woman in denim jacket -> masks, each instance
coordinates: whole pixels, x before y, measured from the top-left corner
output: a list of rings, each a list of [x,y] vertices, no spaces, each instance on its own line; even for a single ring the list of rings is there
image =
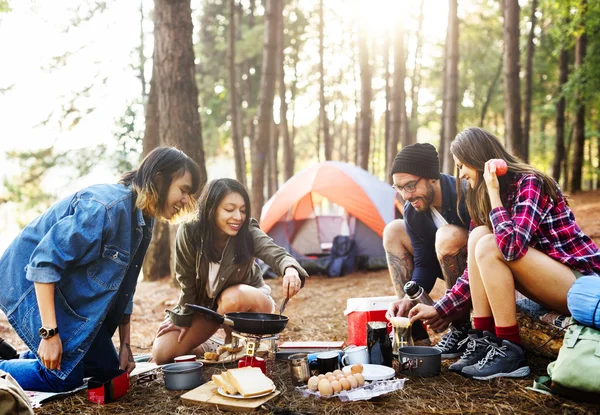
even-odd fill
[[[199,173],[197,164],[180,150],[165,147],[155,149],[143,160],[138,169],[125,174],[118,184],[97,185],[86,188],[58,202],[27,226],[6,250],[0,260],[4,289],[0,290],[0,307],[29,350],[19,356],[1,356],[0,369],[10,373],[24,389],[54,392],[67,391],[82,384],[84,376],[113,377],[119,369],[131,371],[135,366],[130,347],[130,319],[136,282],[151,237],[154,218],[172,219],[192,207],[194,194],[199,186]],[[119,327],[120,349],[118,354],[110,338]]]
[[[275,304],[270,295],[270,287],[264,283],[259,267],[254,261],[255,256],[263,261],[283,277],[283,294],[290,297],[298,293],[308,275],[298,262],[259,228],[256,220],[250,218],[250,205],[248,193],[240,183],[231,179],[219,179],[211,182],[204,189],[198,203],[198,216],[196,220],[182,225],[178,231],[176,243],[176,275],[181,288],[178,304],[173,310],[168,310],[168,315],[159,328],[153,348],[153,358],[159,364],[163,364],[178,356],[187,354],[210,338],[219,328],[218,324],[208,320],[185,307],[186,303],[197,304],[215,309],[219,313],[246,311],[272,313]],[[230,341],[230,332],[226,340]]]

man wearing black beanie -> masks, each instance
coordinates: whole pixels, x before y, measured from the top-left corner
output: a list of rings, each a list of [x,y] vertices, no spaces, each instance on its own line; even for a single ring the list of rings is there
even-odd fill
[[[409,281],[415,282],[429,294],[438,278],[445,280],[447,288],[451,288],[464,271],[466,264],[468,229],[470,219],[462,197],[458,213],[456,177],[440,173],[438,153],[431,144],[421,143],[405,146],[396,156],[390,171],[394,188],[404,200],[404,219],[395,220],[386,226],[383,237],[391,280],[399,300],[391,305],[387,314],[388,318],[395,316],[406,316],[413,303],[405,296],[404,285]],[[467,337],[470,326],[468,309],[450,324],[450,331],[444,335],[435,347],[441,350],[443,358],[459,357],[464,351],[467,342],[463,342],[459,345],[460,341]],[[429,338],[422,325],[414,324],[413,329],[413,339],[419,344],[427,344]],[[440,319],[425,321],[434,331],[444,331],[451,321]]]

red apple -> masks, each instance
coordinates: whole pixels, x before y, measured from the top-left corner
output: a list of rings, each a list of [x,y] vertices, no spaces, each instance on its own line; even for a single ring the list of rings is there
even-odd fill
[[[490,164],[490,165],[494,165],[496,169],[496,174],[498,177],[506,174],[508,170],[507,163],[502,159],[493,159]]]

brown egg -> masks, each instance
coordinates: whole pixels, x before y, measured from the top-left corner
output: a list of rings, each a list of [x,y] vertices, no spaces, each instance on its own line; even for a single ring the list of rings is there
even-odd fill
[[[326,379],[321,379],[318,384],[318,390],[322,397],[323,396],[329,396],[333,395],[333,389],[331,383]]]
[[[357,373],[361,373],[363,372],[363,368],[362,364],[356,364],[351,367],[351,373],[353,374]]]
[[[340,381],[339,380],[346,377],[343,373],[341,374],[336,375],[336,380]]]
[[[357,380],[358,384],[358,386],[362,386],[365,384],[365,380],[363,374],[359,373],[357,373],[353,375],[356,380]]]
[[[330,382],[336,381],[338,380],[336,376],[335,375],[331,375],[326,377]]]
[[[308,381],[307,385],[310,390],[313,391],[317,391],[318,389],[318,384],[320,379],[316,376],[312,376]]]
[[[326,376],[323,374],[319,374],[318,377],[319,380],[324,379]]]
[[[342,386],[344,390],[349,390],[351,389],[351,385],[347,378],[343,378],[339,381]]]
[[[337,375],[336,376],[344,373],[343,372],[343,371],[339,369],[337,369],[333,371],[333,375]]]
[[[340,393],[343,389],[343,388],[340,382],[336,380],[336,381],[331,382],[331,385],[333,389],[334,393]]]
[[[351,386],[351,389],[358,387],[358,382],[354,375],[350,375],[345,378],[349,381],[349,382]]]
[[[332,372],[328,372],[324,375],[327,377],[328,377],[330,376],[334,374]]]

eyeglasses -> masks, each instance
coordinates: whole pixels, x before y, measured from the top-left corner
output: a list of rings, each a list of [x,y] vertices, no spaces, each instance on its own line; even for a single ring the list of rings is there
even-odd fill
[[[403,186],[399,186],[395,184],[392,185],[392,188],[398,192],[402,192],[413,193],[416,191],[416,187],[419,182],[422,178],[419,178],[419,179],[413,182],[411,182]]]

